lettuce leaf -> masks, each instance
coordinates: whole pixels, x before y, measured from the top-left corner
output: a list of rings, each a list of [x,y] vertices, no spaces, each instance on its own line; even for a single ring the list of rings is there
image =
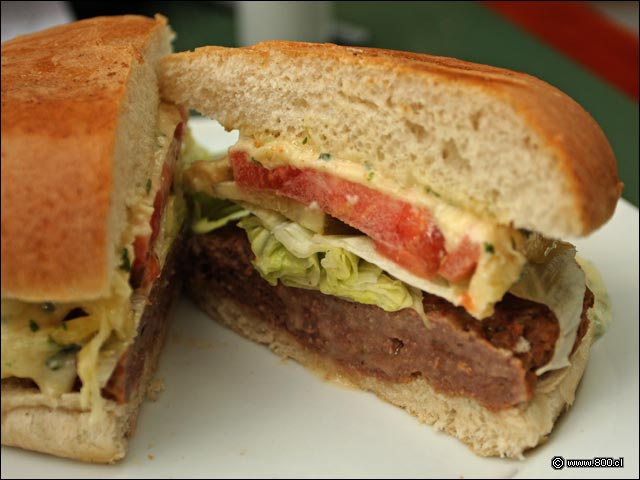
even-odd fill
[[[548,371],[565,367],[570,365],[569,356],[574,344],[578,328],[580,324],[586,285],[585,276],[575,259],[576,249],[570,244],[558,241],[551,242],[538,238],[535,234],[530,236],[525,247],[528,251],[528,262],[525,266],[519,279],[510,289],[510,293],[518,297],[547,305],[555,315],[559,323],[560,333],[556,341],[554,353],[550,361],[545,365],[537,370],[535,374],[540,375]]]
[[[414,298],[414,310],[421,312],[421,291],[425,291],[439,296],[446,299],[455,305],[459,305],[461,301],[461,294],[464,289],[439,278],[424,279],[413,274],[378,252],[372,240],[363,234],[357,235],[326,235],[316,234],[296,223],[288,220],[279,213],[252,205],[244,204],[245,208],[249,209],[253,215],[257,216],[265,227],[270,230],[279,241],[283,243],[290,252],[299,257],[305,257],[317,252],[325,251],[330,247],[340,248],[352,253],[361,259],[376,266],[393,278],[401,282],[405,287],[410,289]]]
[[[378,267],[341,248],[330,248],[320,262],[326,274],[322,279],[320,285],[320,291],[325,294],[334,295],[354,300],[360,303],[376,305],[388,311],[394,311],[413,306],[412,295],[403,283],[388,276]]]
[[[298,257],[294,255],[266,229],[262,225],[256,217],[250,216],[240,221],[237,225],[246,231],[252,250],[256,256],[253,264],[262,277],[275,287],[279,279],[284,285],[303,288],[316,289],[320,282],[321,271],[320,262],[316,253],[305,257]]]
[[[222,227],[232,221],[238,220],[249,215],[251,213],[241,206],[227,200],[218,199],[201,192],[196,192],[191,195],[191,199],[193,203],[194,211],[192,225],[192,230],[198,234],[205,234]]]
[[[253,263],[258,272],[273,286],[280,280],[283,285],[316,290],[360,303],[376,305],[387,311],[394,311],[414,306],[414,292],[401,282],[388,276],[378,267],[341,248],[318,241],[320,236],[292,222],[285,222],[275,228],[279,235],[267,228],[260,219],[254,216],[248,216],[237,224],[246,231],[253,251],[256,257]]]
[[[587,287],[591,290],[594,296],[594,302],[593,306],[588,312],[589,319],[593,322],[594,330],[594,338],[598,338],[606,332],[612,321],[612,312],[611,301],[601,276],[594,264],[583,258],[575,257],[585,274]]]

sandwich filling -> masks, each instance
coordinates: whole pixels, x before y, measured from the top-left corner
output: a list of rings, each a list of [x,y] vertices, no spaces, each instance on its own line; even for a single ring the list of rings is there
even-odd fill
[[[300,345],[304,350],[333,361],[339,373],[362,375],[394,384],[401,384],[424,378],[436,390],[444,395],[469,397],[494,412],[511,407],[530,400],[537,384],[536,370],[550,361],[559,329],[553,313],[546,306],[507,294],[496,306],[493,315],[479,323],[464,310],[435,295],[423,293],[421,303],[430,325],[426,328],[419,314],[412,307],[389,312],[373,305],[325,294],[318,290],[288,286],[283,282],[271,284],[263,280],[258,270],[252,267],[258,260],[244,231],[236,226],[228,225],[209,235],[196,235],[190,239],[187,250],[189,270],[187,279],[189,290],[197,303],[215,318],[232,303],[243,315],[243,322],[252,322],[259,318],[258,331],[276,331],[280,340],[285,337]],[[582,339],[589,321],[586,313],[594,299],[588,290],[585,296],[578,337]],[[268,342],[272,335],[262,335]]]
[[[419,195],[411,189],[398,192],[365,162],[363,168],[336,158],[329,152],[319,152],[303,140],[297,143],[267,137],[257,138],[242,135],[227,156],[217,160],[192,163],[185,173],[185,184],[193,193],[196,214],[193,228],[197,234],[212,231],[234,220],[245,231],[255,257],[252,265],[269,284],[311,289],[359,303],[374,305],[390,312],[410,308],[416,311],[429,328],[429,316],[423,313],[424,293],[446,299],[451,305],[462,307],[471,318],[481,321],[492,316],[498,303],[508,294],[546,306],[559,324],[551,354],[536,370],[537,375],[568,366],[581,322],[586,288],[584,274],[575,261],[575,250],[571,245],[480,218],[448,202],[437,191]]]
[[[56,397],[79,388],[82,406],[98,414],[103,411],[104,389],[133,342],[152,287],[162,270],[183,222],[186,210],[181,191],[174,183],[174,174],[179,160],[185,117],[176,107],[162,103],[160,107],[157,126],[156,148],[146,182],[138,187],[129,202],[128,210],[129,224],[116,248],[120,262],[112,276],[110,295],[106,298],[88,302],[66,303],[52,301],[37,304],[2,298],[2,379],[13,377],[32,380],[46,396]],[[111,392],[111,396],[126,402],[123,395]]]

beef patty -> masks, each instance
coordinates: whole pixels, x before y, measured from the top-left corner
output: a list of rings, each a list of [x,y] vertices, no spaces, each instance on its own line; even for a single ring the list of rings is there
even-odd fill
[[[229,226],[208,235],[193,236],[188,243],[187,280],[189,293],[201,304],[212,295],[234,301],[276,328],[285,329],[304,347],[329,357],[344,367],[391,382],[408,382],[421,375],[438,391],[447,395],[471,397],[494,412],[530,400],[537,380],[535,370],[548,362],[552,356],[559,329],[555,316],[546,306],[509,295],[496,305],[494,315],[480,322],[467,314],[465,310],[433,295],[423,294],[424,309],[430,323],[429,328],[412,308],[389,313],[375,306],[356,303],[315,291],[277,285],[272,288],[250,264],[254,257],[244,231],[234,226]],[[588,327],[586,312],[593,302],[593,295],[587,290],[584,300],[582,319],[574,350]]]

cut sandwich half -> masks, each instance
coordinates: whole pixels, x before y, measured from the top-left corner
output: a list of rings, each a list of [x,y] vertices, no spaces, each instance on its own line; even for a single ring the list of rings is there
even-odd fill
[[[161,63],[161,92],[165,98],[218,120],[225,128],[240,130],[239,140],[222,159],[192,162],[183,179],[194,203],[195,218],[188,246],[187,291],[207,313],[232,329],[326,375],[369,390],[469,444],[478,454],[517,457],[547,437],[558,415],[572,402],[587,360],[594,329],[593,295],[575,258],[575,249],[560,237],[587,235],[611,217],[620,191],[613,152],[598,125],[579,105],[550,85],[524,74],[450,59],[390,51],[284,42],[268,42],[241,49],[208,47],[167,57]]]
[[[179,285],[177,274],[185,206],[179,187],[173,183],[186,116],[177,106],[160,101],[156,72],[157,61],[170,52],[173,34],[163,17],[122,16],[94,18],[15,38],[2,46],[2,444],[93,462],[113,462],[123,457],[160,352],[167,327],[167,314]]]

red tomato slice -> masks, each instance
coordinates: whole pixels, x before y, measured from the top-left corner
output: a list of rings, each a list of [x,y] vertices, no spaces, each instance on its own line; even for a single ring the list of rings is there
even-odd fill
[[[155,196],[153,205],[154,209],[150,222],[151,228],[151,234],[147,236],[137,236],[134,241],[134,251],[135,257],[131,271],[130,284],[134,289],[142,286],[146,286],[153,282],[160,272],[160,268],[159,261],[156,256],[149,253],[157,238],[160,228],[160,224],[165,205],[166,198],[168,198],[172,183],[175,164],[178,152],[174,151],[180,147],[180,139],[183,133],[183,123],[179,123],[174,133],[175,138],[169,150],[167,157],[170,161],[164,163],[161,178],[161,184]]]
[[[127,377],[126,372],[126,367],[129,350],[127,350],[120,358],[106,385],[103,387],[102,392],[105,397],[113,400],[120,404],[125,403],[126,399],[126,381]]]
[[[429,278],[437,274],[442,267],[442,273],[451,279],[462,280],[474,272],[479,256],[479,247],[468,240],[450,253],[446,253],[444,236],[433,220],[428,209],[414,206],[401,200],[390,197],[364,185],[335,177],[327,173],[306,168],[302,169],[286,166],[267,169],[257,162],[249,160],[245,151],[230,151],[235,182],[242,188],[263,189],[271,190],[280,195],[308,204],[316,202],[320,209],[361,231],[373,240],[379,252],[418,276]]]
[[[464,236],[462,240],[452,252],[446,254],[441,263],[438,273],[449,281],[458,282],[470,277],[475,270],[481,254],[481,250],[478,244],[471,242],[468,236]]]
[[[174,134],[175,138],[179,140],[182,140],[184,132],[184,124],[185,123],[181,122],[176,127]]]
[[[159,275],[160,275],[161,271],[160,263],[158,257],[154,254],[150,254],[144,272],[144,276],[142,280],[141,286],[146,287],[152,284]]]
[[[134,241],[134,252],[135,256],[133,264],[131,268],[130,284],[135,289],[141,285],[143,279],[145,267],[147,262],[147,257],[149,249],[149,236],[137,236]]]
[[[149,246],[153,245],[156,239],[159,232],[161,219],[165,201],[165,194],[162,188],[157,192],[154,202],[154,211],[152,215],[150,223],[152,231],[149,242]]]

